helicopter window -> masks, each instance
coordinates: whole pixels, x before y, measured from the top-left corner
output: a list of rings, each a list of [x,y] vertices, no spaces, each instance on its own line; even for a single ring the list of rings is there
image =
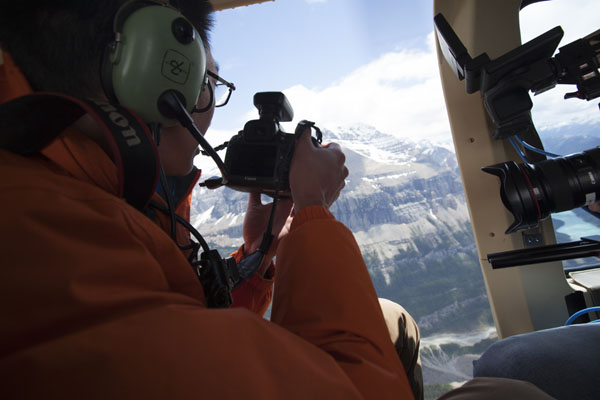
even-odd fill
[[[471,373],[470,360],[496,336],[453,146],[439,75],[433,30],[433,2],[402,2],[391,0],[372,2],[353,0],[277,0],[252,6],[218,12],[212,39],[213,53],[220,66],[220,73],[236,82],[236,92],[227,105],[215,111],[215,119],[205,138],[215,145],[223,143],[259,115],[253,104],[253,93],[268,90],[284,91],[294,111],[295,121],[281,124],[287,132],[293,132],[297,121],[308,118],[323,130],[323,142],[335,141],[343,145],[350,174],[346,186],[332,212],[352,230],[360,246],[378,295],[400,303],[415,317],[421,328],[426,394],[448,390],[450,381],[466,380]],[[194,197],[192,221],[209,242],[228,251],[239,245],[246,195],[223,188],[216,193],[201,188]],[[203,175],[208,178],[218,173],[210,161],[202,161]],[[457,371],[453,363],[465,365]]]

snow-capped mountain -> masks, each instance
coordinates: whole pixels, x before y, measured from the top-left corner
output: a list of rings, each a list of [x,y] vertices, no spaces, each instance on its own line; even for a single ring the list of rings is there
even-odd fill
[[[339,128],[335,131],[323,130],[325,142],[338,142],[344,150],[350,174],[346,183],[346,187],[331,211],[358,236],[359,243],[364,242],[360,236],[374,236],[368,233],[379,230],[386,224],[384,231],[395,231],[395,238],[399,234],[407,240],[417,224],[421,233],[432,233],[433,223],[419,223],[427,220],[442,221],[449,226],[467,221],[467,211],[462,198],[462,188],[457,170],[454,154],[445,148],[403,140],[380,132],[369,126],[355,126],[348,128]],[[239,242],[247,195],[224,188],[212,191],[198,187],[192,209],[192,221],[210,241],[226,246]],[[203,175],[207,177],[217,173],[214,168],[204,168]]]

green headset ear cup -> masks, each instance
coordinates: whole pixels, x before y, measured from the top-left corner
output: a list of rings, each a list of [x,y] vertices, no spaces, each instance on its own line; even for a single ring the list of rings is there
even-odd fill
[[[166,6],[155,4],[136,9],[123,20],[121,32],[116,32],[117,41],[108,47],[104,70],[113,78],[105,77],[113,83],[106,85],[113,93],[119,103],[135,112],[147,123],[160,123],[167,126],[177,123],[159,112],[158,100],[165,91],[174,90],[180,94],[189,112],[194,108],[203,87],[206,73],[206,52],[199,34],[193,29],[193,25],[176,10]],[[181,30],[187,23],[190,27],[191,40],[188,34],[182,35]]]

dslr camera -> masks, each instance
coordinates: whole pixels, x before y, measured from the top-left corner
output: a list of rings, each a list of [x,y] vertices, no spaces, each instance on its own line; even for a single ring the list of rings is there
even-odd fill
[[[227,186],[238,191],[263,193],[272,196],[278,191],[280,196],[290,197],[289,171],[296,140],[307,126],[314,127],[317,133],[317,140],[313,139],[313,143],[318,147],[322,139],[321,131],[310,121],[301,121],[296,130],[295,134],[286,133],[280,126],[280,122],[288,122],[293,120],[293,110],[285,95],[280,92],[259,92],[254,95],[253,102],[259,113],[259,119],[248,121],[242,130],[229,140],[224,163]]]

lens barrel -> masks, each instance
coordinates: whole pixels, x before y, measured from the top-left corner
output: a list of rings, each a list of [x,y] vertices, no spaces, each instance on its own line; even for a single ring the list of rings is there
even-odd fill
[[[500,194],[503,204],[512,214],[515,220],[504,233],[512,233],[519,230],[537,227],[539,221],[549,216],[550,213],[565,211],[590,204],[600,200],[600,146],[586,151],[563,157],[545,160],[534,164],[518,164],[511,161],[482,168],[482,171],[498,176],[501,182]]]

